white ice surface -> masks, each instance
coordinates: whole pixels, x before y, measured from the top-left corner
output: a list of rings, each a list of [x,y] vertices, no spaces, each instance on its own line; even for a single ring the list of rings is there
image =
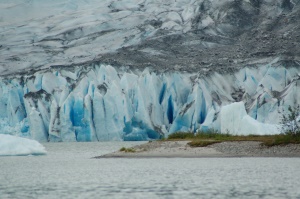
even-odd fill
[[[31,155],[44,155],[47,153],[43,145],[42,145],[38,142],[37,141],[19,137],[4,134],[0,134],[0,156],[12,156],[16,155],[20,156]]]
[[[246,112],[245,107],[243,102],[237,102],[222,107],[221,112],[221,133],[228,133],[236,135],[247,135],[251,134],[256,135],[271,135],[278,134],[280,133],[279,126],[275,124],[261,123],[249,116]]]

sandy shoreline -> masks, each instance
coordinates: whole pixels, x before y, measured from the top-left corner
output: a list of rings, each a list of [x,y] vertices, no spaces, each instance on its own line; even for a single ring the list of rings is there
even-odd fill
[[[221,157],[286,157],[300,157],[300,144],[291,144],[284,146],[279,146],[269,147],[261,146],[260,142],[249,141],[233,142],[224,142],[215,144],[205,147],[201,147],[193,148],[186,144],[190,141],[153,141],[145,144],[139,145],[132,147],[136,152],[128,152],[118,151],[100,156],[94,158],[198,158]]]

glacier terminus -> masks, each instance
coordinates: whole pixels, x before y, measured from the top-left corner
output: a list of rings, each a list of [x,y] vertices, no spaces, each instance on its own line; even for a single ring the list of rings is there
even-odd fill
[[[255,134],[260,135],[280,133],[279,126],[282,114],[291,106],[299,105],[300,93],[299,87],[300,79],[300,23],[300,0],[221,0],[169,0],[165,1],[151,0],[102,0],[67,0],[57,1],[20,0],[8,1],[0,1],[0,133],[30,138],[43,142],[76,141],[109,141],[114,140],[137,141],[159,139],[177,131],[190,132],[207,131],[212,128],[222,133],[229,133],[243,135]]]
[[[299,70],[295,68],[286,69],[282,67],[276,68],[266,66],[259,69],[244,68],[233,74],[223,74],[215,73],[206,77],[202,77],[197,74],[175,72],[171,73],[158,74],[147,69],[139,73],[124,72],[108,65],[97,65],[86,68],[77,67],[72,71],[63,69],[37,73],[26,76],[15,77],[11,79],[2,79],[0,86],[1,98],[1,129],[2,133],[18,134],[22,136],[27,136],[40,141],[92,141],[123,140],[143,140],[156,139],[178,131],[189,131],[196,132],[201,130],[216,129],[223,133],[230,132],[237,134],[275,134],[280,132],[275,124],[279,122],[281,112],[299,99]]]

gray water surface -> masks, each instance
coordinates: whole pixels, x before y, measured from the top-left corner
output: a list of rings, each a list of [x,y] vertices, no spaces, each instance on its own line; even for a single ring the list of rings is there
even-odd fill
[[[300,198],[300,158],[162,158],[140,159],[93,159],[92,157],[117,150],[123,146],[128,147],[138,143],[136,142],[101,142],[97,143],[45,143],[48,155],[44,156],[26,156],[0,157],[0,198],[128,198],[273,198]]]

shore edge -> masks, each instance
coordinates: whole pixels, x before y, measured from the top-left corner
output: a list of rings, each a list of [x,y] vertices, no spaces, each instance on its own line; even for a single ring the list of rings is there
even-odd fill
[[[261,142],[253,141],[239,141],[223,142],[210,145],[206,147],[190,147],[188,144],[189,141],[150,141],[150,142],[132,147],[130,152],[118,151],[100,156],[93,157],[95,158],[162,158],[217,158],[240,157],[300,157],[300,144],[293,144],[283,145],[268,147],[261,145]]]

